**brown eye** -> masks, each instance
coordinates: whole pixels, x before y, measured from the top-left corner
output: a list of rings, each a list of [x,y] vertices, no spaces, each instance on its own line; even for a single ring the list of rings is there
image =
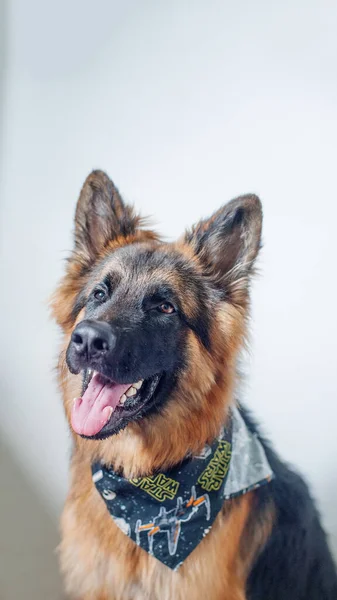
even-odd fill
[[[99,288],[97,288],[93,293],[94,298],[99,301],[102,302],[107,299],[107,294],[103,289]]]
[[[167,314],[171,314],[175,312],[175,310],[174,306],[170,303],[169,302],[165,302],[158,306],[158,310],[163,313]]]

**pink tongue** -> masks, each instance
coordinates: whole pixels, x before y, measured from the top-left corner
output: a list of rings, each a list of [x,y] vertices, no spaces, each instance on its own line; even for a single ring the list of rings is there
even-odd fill
[[[112,413],[118,404],[122,395],[124,394],[131,384],[118,384],[111,382],[97,373],[92,378],[82,398],[75,399],[72,409],[71,416],[71,423],[75,432],[82,435],[92,436],[100,432],[103,427],[109,420]]]

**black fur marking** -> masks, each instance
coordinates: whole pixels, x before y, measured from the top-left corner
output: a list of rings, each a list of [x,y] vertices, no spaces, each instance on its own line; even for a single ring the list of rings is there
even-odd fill
[[[205,311],[200,310],[197,317],[193,319],[189,319],[184,315],[182,315],[182,318],[186,324],[196,335],[205,348],[209,351],[211,350],[211,344],[209,332],[210,317],[207,313],[206,308]]]
[[[153,292],[150,288],[144,297],[143,302],[143,307],[145,311],[157,306],[164,302],[170,302],[179,307],[181,312],[180,304],[175,292],[172,288],[166,285],[160,284],[158,285],[154,285]]]
[[[326,535],[320,523],[319,515],[306,484],[302,478],[281,461],[266,441],[261,437],[253,420],[246,409],[241,408],[241,413],[249,429],[258,435],[275,476],[274,480],[268,485],[256,490],[255,494],[258,500],[258,505],[251,517],[253,523],[264,510],[266,506],[272,504],[276,510],[276,521],[271,536],[263,550],[256,560],[249,577],[247,587],[247,600],[337,600],[337,579],[336,568],[328,546]]]
[[[111,276],[110,275],[106,275],[104,279],[103,278],[103,283],[106,287],[109,293],[109,295],[111,295],[113,288],[113,281]]]
[[[86,303],[86,299],[85,295],[82,291],[77,297],[74,305],[71,312],[71,318],[73,322],[75,321],[79,313],[84,307]]]

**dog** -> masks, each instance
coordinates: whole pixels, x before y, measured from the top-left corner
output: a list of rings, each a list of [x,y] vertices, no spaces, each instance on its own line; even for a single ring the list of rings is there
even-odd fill
[[[286,466],[260,434],[257,425],[236,396],[238,355],[245,344],[249,309],[249,288],[261,242],[262,214],[261,202],[255,194],[237,197],[188,231],[176,243],[164,243],[124,201],[107,174],[95,170],[87,177],[79,197],[75,214],[74,247],[62,279],[51,301],[53,314],[64,334],[57,371],[72,435],[71,482],[61,521],[60,563],[67,593],[72,600],[199,600],[337,600],[337,580],[335,566],[314,504],[302,478]]]

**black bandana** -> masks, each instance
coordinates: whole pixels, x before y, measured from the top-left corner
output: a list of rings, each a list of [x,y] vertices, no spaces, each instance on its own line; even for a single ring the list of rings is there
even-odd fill
[[[207,445],[199,456],[185,459],[182,463],[167,472],[145,477],[127,480],[115,473],[112,469],[97,463],[92,465],[93,480],[112,517],[121,530],[142,548],[172,569],[177,569],[208,533],[225,500],[248,491],[270,480],[272,476],[272,472],[265,456],[262,446],[256,437],[248,431],[239,412],[235,408],[226,430],[222,430],[217,438],[211,446]],[[240,455],[240,463],[245,462],[234,474],[231,466],[234,460],[238,463],[238,457],[233,450],[236,441]]]

